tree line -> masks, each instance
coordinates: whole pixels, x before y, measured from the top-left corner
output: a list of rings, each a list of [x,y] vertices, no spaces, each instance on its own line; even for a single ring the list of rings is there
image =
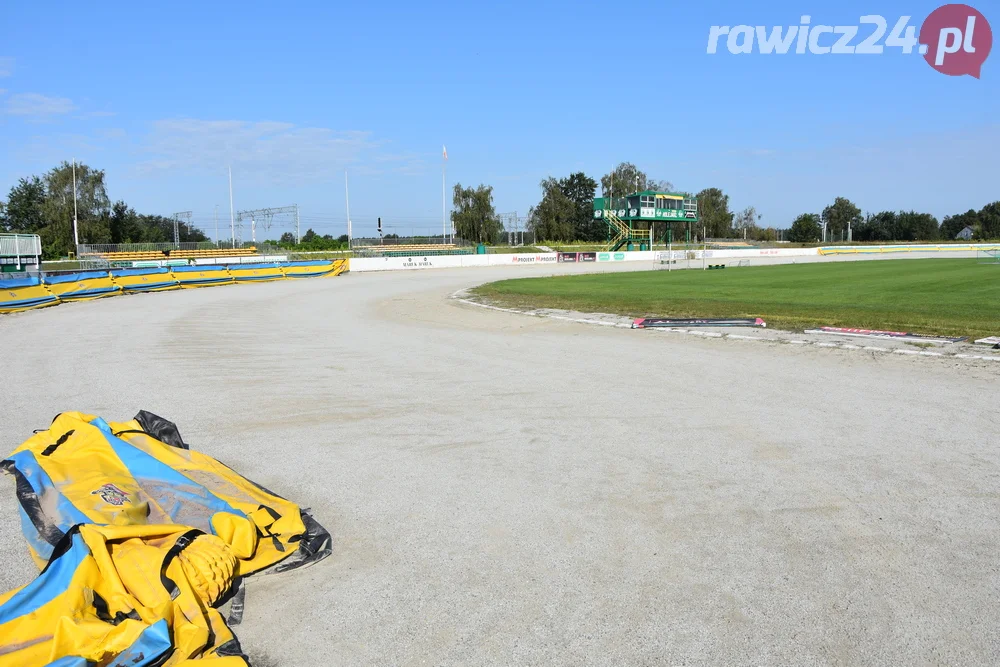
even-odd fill
[[[41,176],[34,175],[21,179],[10,189],[5,202],[0,202],[0,230],[9,233],[38,234],[41,239],[44,259],[56,259],[65,256],[74,249],[73,220],[74,212],[73,165],[65,161]],[[140,214],[122,200],[111,203],[107,193],[104,171],[81,163],[75,166],[77,230],[81,244],[140,243],[173,242],[174,219],[159,215]],[[182,223],[179,227],[180,242],[200,242],[208,239],[200,230]]]
[[[851,239],[860,242],[921,241],[951,240],[968,228],[972,240],[1000,239],[1000,201],[939,220],[931,214],[914,211],[884,211],[865,215],[848,198],[838,197],[820,213],[805,213],[797,217],[787,230],[761,225],[761,217],[752,205],[736,213],[730,209],[730,197],[719,188],[710,186],[696,193],[699,209],[699,229],[710,238],[739,238],[756,241],[822,242],[824,225],[828,242]],[[46,260],[66,256],[73,248],[73,164],[64,162],[42,175],[22,178],[10,190],[5,202],[0,202],[0,232],[39,234]],[[79,241],[86,244],[164,243],[173,241],[174,219],[159,215],[141,214],[122,200],[111,203],[105,184],[105,172],[80,163],[76,167],[76,201]],[[541,182],[541,199],[528,213],[528,226],[538,240],[561,242],[573,241],[604,242],[609,234],[605,221],[593,217],[593,204],[599,182],[578,171],[563,178],[548,177]],[[454,186],[452,220],[458,237],[471,242],[497,244],[505,231],[493,205],[493,186],[464,187],[459,183]],[[644,190],[673,192],[670,181],[654,179],[627,161],[599,179],[602,192],[624,195]],[[320,236],[309,228],[297,245],[293,234],[285,233],[277,244],[307,250],[334,250],[346,247],[347,237]],[[679,219],[653,221],[654,238],[664,239],[669,228],[677,241],[684,239],[689,223]],[[178,231],[181,242],[202,242],[208,240],[202,231],[181,222]]]
[[[669,181],[654,179],[631,163],[625,162],[600,178],[600,183],[582,172],[573,173],[564,178],[547,177],[540,184],[542,194],[540,201],[528,211],[528,227],[539,240],[558,242],[574,241],[605,242],[608,236],[607,223],[593,215],[593,204],[599,183],[603,192],[619,196],[645,190],[673,192],[675,187]],[[728,238],[736,235],[755,240],[778,240],[778,229],[760,227],[760,216],[752,206],[734,214],[729,208],[729,197],[720,188],[707,188],[697,193],[700,219],[696,233],[705,232],[711,238]],[[502,223],[493,206],[492,198],[493,188],[484,184],[470,189],[458,184],[454,186],[452,219],[459,237],[479,242],[495,243],[504,231]],[[683,239],[689,230],[687,221],[678,220],[657,220],[652,223],[655,239],[664,238],[669,228],[676,240]]]
[[[986,205],[978,211],[971,209],[964,213],[946,217],[939,223],[936,217],[928,213],[913,211],[884,211],[863,215],[860,209],[847,198],[838,197],[820,213],[808,213],[800,215],[793,222],[788,235],[790,241],[808,243],[821,241],[825,224],[827,242],[851,239],[857,242],[930,241],[952,241],[965,231],[970,240],[987,240],[1000,238],[1000,202],[994,202]]]
[[[695,232],[717,239],[736,238],[757,241],[823,242],[823,226],[826,230],[826,242],[847,240],[849,230],[852,241],[860,242],[953,240],[968,227],[973,240],[1000,239],[1000,202],[989,203],[981,209],[946,217],[941,221],[929,213],[913,211],[884,211],[865,215],[848,198],[838,197],[820,213],[808,213],[797,216],[789,228],[761,225],[762,217],[752,205],[736,212],[730,209],[730,196],[717,187],[708,187],[694,194],[698,198],[699,220]],[[562,178],[548,177],[540,182],[541,199],[529,212],[528,225],[539,241],[567,242],[571,241],[604,242],[608,235],[607,223],[592,216],[598,182],[581,171]],[[502,223],[493,206],[493,187],[486,185],[466,189],[457,183],[454,188],[452,217],[458,237],[478,242],[496,243],[504,232]],[[670,181],[653,179],[634,165],[626,162],[600,178],[601,192],[623,195],[645,190],[674,192]],[[653,221],[653,238],[664,239],[669,228],[675,241],[684,239],[690,223],[678,219]],[[690,192],[677,192],[690,197]]]

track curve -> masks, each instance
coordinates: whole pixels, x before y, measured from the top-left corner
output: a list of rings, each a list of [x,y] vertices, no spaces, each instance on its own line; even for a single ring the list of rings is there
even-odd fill
[[[249,581],[245,620],[237,634],[260,665],[371,664],[614,664],[993,663],[1000,654],[995,559],[999,540],[996,370],[832,351],[658,337],[477,309],[447,298],[458,289],[500,278],[596,269],[562,266],[403,272],[143,295],[76,304],[0,319],[0,334],[8,383],[0,424],[6,452],[65,409],[125,420],[143,407],[177,422],[186,440],[262,484],[310,508],[335,536],[333,557],[301,573]],[[12,484],[0,496],[0,586],[5,591],[35,576],[21,538]]]

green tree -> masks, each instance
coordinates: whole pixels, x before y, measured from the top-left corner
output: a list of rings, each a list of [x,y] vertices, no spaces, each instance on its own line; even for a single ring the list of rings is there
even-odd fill
[[[897,215],[894,211],[884,211],[874,214],[869,214],[859,226],[857,231],[854,235],[854,240],[865,242],[877,242],[899,240],[899,233]]]
[[[595,220],[593,216],[593,202],[597,186],[597,182],[582,172],[577,172],[559,180],[558,185],[563,194],[572,202],[574,209],[571,238],[575,239],[593,241],[603,240],[606,235],[606,225],[600,220]]]
[[[664,192],[673,192],[673,185],[668,181],[651,179],[633,164],[628,162],[624,162],[617,165],[614,170],[601,178],[602,195],[609,198],[613,194],[615,198],[646,190],[652,190]]]
[[[834,203],[826,207],[821,214],[821,221],[827,225],[827,239],[846,239],[849,224],[852,230],[863,221],[861,210],[847,198],[841,197],[836,197]]]
[[[658,192],[674,192],[674,185],[669,181],[665,180],[647,179],[646,189]]]
[[[819,242],[821,233],[820,220],[819,215],[808,213],[803,214],[796,218],[791,227],[788,234],[788,240],[797,243],[806,243]]]
[[[501,221],[494,208],[493,199],[493,188],[482,184],[475,188],[463,188],[460,183],[456,183],[453,192],[453,209],[451,213],[451,219],[455,228],[457,237],[470,241],[491,244],[496,243],[503,231]]]
[[[36,175],[29,178],[21,178],[16,185],[11,188],[8,195],[5,214],[1,222],[3,231],[14,233],[34,233],[44,226],[43,207],[45,203],[46,195],[44,182]]]
[[[978,214],[980,229],[980,237],[984,239],[1000,239],[1000,200],[986,205],[980,210]]]
[[[754,239],[754,231],[758,228],[758,224],[762,216],[758,214],[753,206],[749,206],[739,213],[734,216],[734,227],[743,238]]]
[[[942,222],[939,231],[940,237],[945,240],[954,240],[961,231],[967,227],[971,227],[975,233],[977,230],[981,230],[981,223],[977,211],[970,209],[969,211],[955,216],[946,216]]]
[[[44,175],[46,197],[41,211],[47,224],[40,231],[45,257],[57,257],[65,255],[73,247],[74,239],[73,227],[74,211],[74,169],[72,164],[64,162]],[[77,225],[80,243],[110,243],[110,202],[107,195],[104,180],[105,174],[103,170],[94,169],[84,164],[78,164],[75,169]]]
[[[145,235],[137,213],[123,201],[119,200],[112,206],[109,221],[110,243],[136,243],[145,241]]]
[[[294,235],[290,232],[284,232],[281,236],[277,244],[283,247],[291,247],[296,245],[295,239]]]
[[[734,215],[729,208],[729,196],[723,193],[720,188],[705,188],[697,194],[698,204],[698,212],[700,223],[704,226],[706,235],[713,238],[726,238],[732,236]]]
[[[604,196],[622,197],[646,189],[648,179],[646,174],[630,162],[624,162],[617,165],[614,170],[601,178],[602,191]]]
[[[304,244],[309,243],[315,240],[318,236],[315,231],[311,229],[307,229],[306,233],[302,235],[301,239],[301,243]]]
[[[575,204],[564,192],[559,181],[550,177],[541,182],[543,196],[539,204],[532,208],[529,213],[529,228],[534,230],[536,240],[557,241],[566,241],[573,240],[577,211]]]
[[[910,211],[897,214],[897,222],[898,236],[892,240],[921,241],[936,240],[939,234],[938,230],[939,226],[938,220],[932,214]]]

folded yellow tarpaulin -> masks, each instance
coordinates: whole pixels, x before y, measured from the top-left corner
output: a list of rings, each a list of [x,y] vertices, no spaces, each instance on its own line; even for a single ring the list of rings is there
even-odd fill
[[[238,643],[219,612],[211,607],[231,585],[237,559],[222,539],[175,525],[94,526],[83,524],[66,533],[48,567],[32,583],[0,597],[0,667],[116,665],[127,666],[203,664],[221,667],[248,665]]]
[[[213,545],[223,552],[222,562],[233,559],[229,577],[213,558],[194,559],[208,568],[203,572],[188,567],[188,582],[195,582],[203,604],[202,626],[210,628],[211,643],[191,644],[177,635],[166,608],[161,616],[139,614],[148,632],[160,621],[167,621],[166,633],[175,655],[213,655],[225,634],[213,630],[221,617],[212,607],[239,577],[263,570],[281,571],[318,561],[331,553],[330,535],[304,509],[246,479],[213,458],[189,449],[174,424],[143,410],[129,423],[109,423],[93,416],[70,412],[59,414],[48,429],[35,434],[0,463],[0,467],[14,476],[24,533],[35,562],[45,570],[38,580],[13,596],[36,598],[38,590],[51,591],[63,587],[69,599],[52,606],[42,594],[37,609],[49,609],[38,622],[50,626],[75,625],[80,614],[60,615],[87,605],[87,590],[98,590],[91,584],[81,585],[78,578],[62,576],[53,585],[51,572],[76,570],[62,564],[68,555],[90,547],[90,557],[102,562],[86,576],[102,578],[119,564],[112,546],[110,561],[100,559],[94,551],[95,539],[130,545],[120,552],[128,555],[122,567],[141,567],[132,561],[142,556],[158,567],[163,558],[157,554],[179,535],[200,535],[189,554],[197,554]],[[43,661],[3,662],[9,647],[5,627],[0,622],[0,665],[50,664]],[[22,617],[10,596],[0,603],[0,619]],[[140,600],[144,594],[126,587],[126,592]],[[121,581],[132,581],[119,572]],[[59,667],[78,664],[58,662]],[[103,537],[93,537],[93,528]]]

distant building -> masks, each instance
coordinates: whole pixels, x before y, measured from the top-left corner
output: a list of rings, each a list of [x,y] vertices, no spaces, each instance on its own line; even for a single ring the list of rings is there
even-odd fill
[[[971,226],[967,226],[957,234],[955,238],[957,240],[959,239],[968,241],[972,239],[974,230]]]

